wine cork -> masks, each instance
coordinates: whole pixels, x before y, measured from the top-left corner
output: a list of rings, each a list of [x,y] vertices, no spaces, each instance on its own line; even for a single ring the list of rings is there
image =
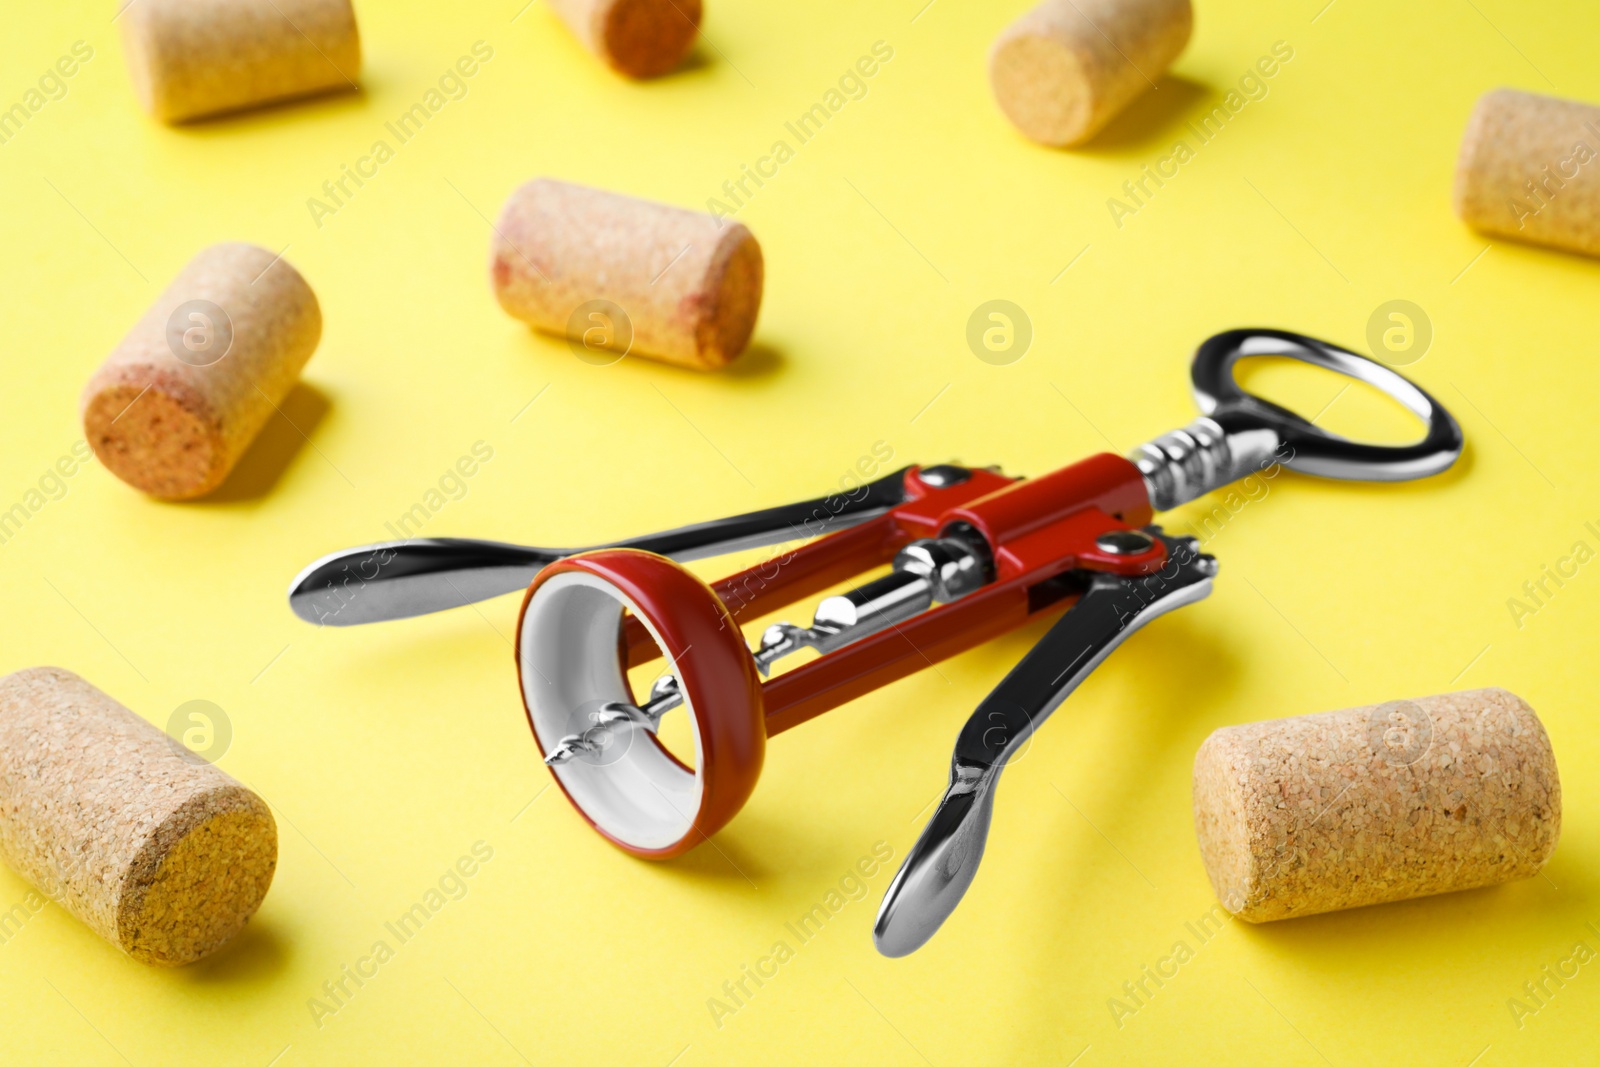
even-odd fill
[[[256,246],[229,242],[204,249],[184,269],[119,344],[87,384],[80,403],[85,435],[99,460],[123,481],[157,497],[176,500],[201,496],[218,486],[289,392],[320,339],[321,315],[316,297],[302,277],[284,259]]]
[[[547,0],[554,13],[569,27],[585,47],[617,71],[632,78],[644,79],[666,74],[678,66],[694,42],[702,16],[702,0]]]
[[[1483,689],[1222,728],[1214,732],[1199,749],[1194,768],[1194,814],[1202,858],[1218,898],[1229,911],[1250,922],[1262,922],[1496,884],[1535,875],[1558,843],[1561,808],[1559,778],[1550,742],[1535,712],[1520,698],[1502,689]]]
[[[350,0],[118,0],[127,66],[140,102],[157,119],[173,123],[291,98],[354,87],[360,70],[359,34]]]
[[[0,678],[0,859],[95,932],[136,959],[158,965],[182,965],[210,954],[240,931],[262,902],[276,866],[277,840],[274,818],[260,797],[212,765],[187,752],[165,734],[74,673],[43,666]]]
[[[1464,135],[1455,175],[1454,200],[1457,215],[1474,229],[1487,233],[1600,257],[1600,107],[1503,88],[1483,94],[1472,113]]]
[[[1026,137],[1050,146],[1073,146],[1089,139],[1140,94],[1151,89],[1187,44],[1193,24],[1190,0],[1044,0],[1003,31],[990,50],[990,81],[1001,110]]]
[[[619,359],[614,353],[632,351],[688,367],[714,370],[742,353],[753,331],[762,293],[763,261],[758,242],[745,226],[702,213],[548,179],[537,179],[516,190],[506,202],[495,230],[491,263],[492,285],[506,312],[541,329],[571,337],[583,355],[596,349],[613,354],[600,361]]]

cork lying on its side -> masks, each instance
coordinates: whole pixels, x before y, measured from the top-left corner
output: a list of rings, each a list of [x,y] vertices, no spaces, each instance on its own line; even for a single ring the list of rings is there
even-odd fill
[[[361,62],[359,36],[351,0],[127,0],[119,13],[127,64],[140,102],[155,118],[172,123],[317,93],[355,88]]]
[[[84,432],[98,459],[126,483],[164,499],[186,499],[202,495],[218,487],[293,387],[320,339],[321,315],[316,297],[302,277],[282,258],[252,245],[232,243],[206,248],[191,261],[126,336],[88,383],[80,400]]]
[[[1202,858],[1218,898],[1229,911],[1253,923],[1502,883],[1540,871],[1559,838],[1561,805],[1556,762],[1544,728],[1529,705],[1503,689],[1484,689],[1221,728],[1201,745],[1194,767],[1194,814]]]
[[[702,15],[702,0],[547,0],[554,13],[569,27],[586,48],[618,72],[636,79],[652,78],[669,72],[679,65],[696,39]]]
[[[1600,107],[1508,89],[1496,89],[1480,98],[1467,125],[1457,165],[1454,190],[1455,211],[1466,223],[1479,231],[1600,257]]]
[[[1049,146],[1073,146],[1089,139],[1144,91],[1151,89],[1189,41],[1193,19],[1190,0],[1044,0],[1005,29],[991,48],[989,64],[992,90],[1001,109],[1025,136]]]
[[[278,851],[274,818],[261,798],[215,767],[187,753],[163,733],[72,672],[43,666],[0,678],[0,858],[98,934],[141,962],[174,966],[203,958],[237,934],[258,908],[272,880]]]
[[[747,227],[702,213],[548,179],[537,179],[516,190],[506,202],[494,232],[490,274],[496,297],[506,312],[543,330],[569,336],[588,349],[629,350],[692,368],[715,370],[742,353],[752,334],[762,295],[763,263],[760,247]]]

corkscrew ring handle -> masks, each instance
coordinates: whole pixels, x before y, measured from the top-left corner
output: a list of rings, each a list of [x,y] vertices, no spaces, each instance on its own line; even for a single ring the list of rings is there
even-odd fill
[[[1200,410],[1230,434],[1271,429],[1285,452],[1284,466],[1303,473],[1344,480],[1405,481],[1438,474],[1453,464],[1464,446],[1462,431],[1450,412],[1431,395],[1394,370],[1374,360],[1328,342],[1287,331],[1264,328],[1241,328],[1217,334],[1199,346],[1191,368],[1193,392]],[[1370,384],[1403,406],[1423,423],[1426,431],[1420,440],[1406,445],[1382,445],[1352,440],[1318,428],[1298,414],[1246,391],[1235,380],[1234,371],[1239,360],[1259,356],[1279,356],[1298,360]]]
[[[1339,346],[1292,332],[1267,328],[1240,328],[1217,334],[1199,346],[1191,367],[1192,389],[1204,417],[1141,446],[1127,457],[1140,469],[1154,510],[1168,510],[1277,463],[1302,473],[1343,480],[1400,481],[1427,477],[1449,468],[1462,452],[1463,435],[1453,416],[1431,395],[1387,366]],[[1279,356],[1298,360],[1370,384],[1406,408],[1425,425],[1424,435],[1413,443],[1395,446],[1357,441],[1320,429],[1299,414],[1244,390],[1234,378],[1238,361],[1256,356]]]

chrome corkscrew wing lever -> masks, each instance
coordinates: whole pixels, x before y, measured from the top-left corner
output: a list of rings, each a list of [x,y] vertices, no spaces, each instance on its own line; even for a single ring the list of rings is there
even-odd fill
[[[986,698],[968,720],[957,738],[947,790],[930,820],[885,894],[873,931],[878,951],[893,958],[906,955],[922,946],[952,913],[974,878],[984,851],[1000,771],[1032,733],[1113,650],[1150,619],[1208,596],[1217,568],[1215,558],[1200,553],[1193,539],[1173,539],[1156,534],[1168,550],[1168,564],[1155,573],[1132,579],[1100,572],[1089,576],[1085,593]]]
[[[544,567],[560,559],[601,548],[635,548],[684,562],[846,529],[880,515],[904,500],[904,467],[853,490],[586,548],[541,548],[474,539],[430,538],[372,544],[334,553],[307,566],[291,583],[288,602],[296,615],[317,625],[348,626],[408,617],[450,609],[526,588]],[[964,473],[961,468],[945,465],[931,470]]]

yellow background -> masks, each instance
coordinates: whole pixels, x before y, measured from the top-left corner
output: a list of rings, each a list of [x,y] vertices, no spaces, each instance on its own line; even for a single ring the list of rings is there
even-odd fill
[[[1596,262],[1475,236],[1453,217],[1448,198],[1459,135],[1476,96],[1497,84],[1600,100],[1594,6],[1501,0],[1204,2],[1175,71],[1087,150],[1067,153],[1028,144],[999,115],[986,86],[986,46],[1026,3],[713,1],[690,69],[648,85],[625,83],[584,53],[541,3],[362,2],[363,91],[174,130],[149,120],[131,95],[109,2],[25,5],[0,34],[0,104],[10,106],[78,39],[95,55],[0,151],[0,291],[6,325],[0,508],[11,507],[78,438],[77,393],[93,369],[196,249],[235,238],[284,252],[320,295],[326,331],[304,381],[223,492],[203,503],[157,504],[89,465],[0,548],[4,670],[46,663],[72,668],[158,724],[192,698],[224,708],[235,736],[219,764],[273,801],[283,837],[277,883],[241,940],[210,961],[173,973],[130,963],[50,904],[0,946],[7,1063],[1072,1063],[1469,1064],[1592,1062],[1600,967],[1590,964],[1518,1028],[1506,1003],[1581,940],[1600,947],[1593,681],[1600,566],[1591,564],[1518,627],[1506,602],[1600,523],[1593,431]],[[480,440],[495,454],[423,532],[549,544],[587,543],[827,492],[881,440],[901,463],[958,459],[1035,475],[1112,445],[1119,452],[1191,419],[1186,360],[1204,336],[1240,324],[1287,326],[1363,349],[1373,309],[1397,297],[1425,308],[1435,340],[1409,371],[1458,414],[1469,442],[1457,471],[1426,483],[1382,488],[1284,476],[1207,541],[1222,565],[1214,596],[1141,632],[1074,695],[1007,776],[982,874],[948,925],[912,958],[880,959],[868,936],[878,899],[943,784],[957,727],[1040,630],[1022,632],[909,679],[773,741],[755,799],[712,846],[666,866],[636,862],[601,841],[548,785],[523,721],[508,644],[517,598],[384,626],[316,630],[289,614],[283,592],[298,568],[327,551],[376,540]],[[1190,828],[1189,771],[1196,746],[1219,725],[1489,684],[1514,689],[1544,717],[1564,773],[1565,834],[1544,876],[1494,889],[1255,928],[1233,923],[1202,947],[1184,927],[1214,905]],[[488,221],[514,186],[541,173],[702,208],[881,39],[894,59],[739,212],[765,248],[768,287],[752,353],[727,373],[706,376],[631,358],[600,369],[501,314],[487,287]],[[354,198],[316,227],[305,203],[481,39],[495,56]],[[1161,155],[1279,40],[1295,55],[1240,114],[1119,230],[1105,202]],[[309,1003],[480,840],[494,858],[336,1014],[314,1022]],[[1381,405],[1309,370],[1254,376],[1333,428],[1393,435],[1403,424]],[[1020,362],[987,365],[964,342],[972,309],[997,297],[1026,308],[1036,337]],[[895,859],[809,943],[785,931],[881,840]],[[796,954],[719,1028],[707,1002],[782,939]],[[1184,940],[1195,956],[1120,1028],[1106,1002]],[[0,911],[26,898],[26,883],[0,871]]]

